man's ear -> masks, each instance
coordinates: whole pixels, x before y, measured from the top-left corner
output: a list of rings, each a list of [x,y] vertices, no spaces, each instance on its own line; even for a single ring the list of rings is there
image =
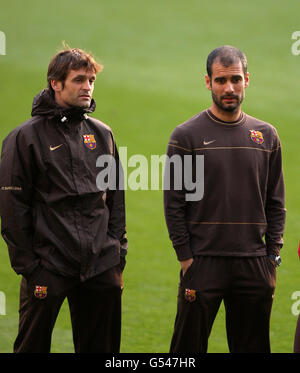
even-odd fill
[[[249,85],[250,81],[249,76],[249,72],[247,72],[245,76],[245,87],[246,89]]]
[[[208,90],[211,90],[211,81],[210,77],[206,74],[205,76],[205,80],[206,86]]]
[[[57,80],[51,80],[51,86],[54,91],[54,92],[58,92],[62,91],[62,82]]]

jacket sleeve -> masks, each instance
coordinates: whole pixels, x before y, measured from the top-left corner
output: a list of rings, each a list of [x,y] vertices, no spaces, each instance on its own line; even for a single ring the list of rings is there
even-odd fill
[[[193,257],[192,251],[190,245],[189,234],[186,223],[186,197],[183,179],[184,171],[183,167],[185,155],[191,155],[191,151],[178,126],[171,135],[167,149],[167,154],[164,175],[164,209],[165,219],[170,239],[175,250],[178,260],[182,261]]]
[[[114,150],[113,152],[115,161],[116,169],[114,177],[117,179],[113,181],[114,188],[110,188],[107,192],[106,203],[109,209],[110,213],[108,224],[108,231],[110,235],[120,241],[120,249],[123,250],[123,253],[127,251],[128,241],[127,243],[126,230],[125,203],[124,180],[124,175],[122,166],[120,161],[119,156],[115,142],[113,141]]]
[[[279,255],[280,250],[283,245],[283,236],[286,216],[285,201],[285,190],[283,173],[282,168],[282,158],[280,141],[275,130],[275,140],[272,153],[271,154],[269,162],[269,172],[266,205],[267,230],[265,236],[266,245],[268,254]]]
[[[30,146],[26,141],[25,137],[20,130],[15,130],[3,141],[0,168],[0,199],[1,231],[2,235],[8,246],[10,260],[13,268],[17,274],[22,274],[25,276],[29,276],[39,264],[39,260],[33,251],[32,244],[33,231],[32,226],[32,214],[31,205],[33,190],[34,177],[33,173],[34,167],[32,156],[30,152]]]

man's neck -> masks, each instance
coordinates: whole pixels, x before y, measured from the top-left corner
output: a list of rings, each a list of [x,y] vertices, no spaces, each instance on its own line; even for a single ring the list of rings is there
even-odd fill
[[[209,109],[213,115],[222,121],[227,122],[234,122],[238,121],[241,115],[241,107],[239,107],[237,111],[229,112],[220,109],[215,105],[213,104]]]
[[[54,99],[56,103],[57,104],[61,107],[65,109],[68,108],[72,107],[66,103],[56,94],[55,93]]]

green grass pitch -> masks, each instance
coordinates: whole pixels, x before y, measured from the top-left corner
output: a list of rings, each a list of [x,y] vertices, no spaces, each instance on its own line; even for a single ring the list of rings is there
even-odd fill
[[[225,44],[232,44],[243,50],[248,58],[250,81],[243,107],[248,114],[272,123],[277,129],[282,142],[287,198],[287,221],[282,259],[283,263],[277,273],[277,285],[271,320],[271,338],[272,352],[291,353],[297,317],[292,312],[292,294],[300,289],[300,265],[297,255],[300,228],[299,125],[300,120],[299,85],[300,57],[292,54],[292,33],[300,28],[299,21],[300,3],[296,0],[285,2],[274,0],[245,2],[239,1],[153,0],[146,2],[135,0],[89,0],[85,2],[74,0],[44,2],[29,0],[25,2],[6,2],[1,5],[0,18],[0,30],[6,35],[6,55],[0,55],[0,141],[13,129],[30,117],[32,99],[46,84],[46,74],[49,60],[61,46],[63,39],[72,47],[79,47],[92,52],[104,65],[104,69],[97,79],[94,97],[97,104],[95,115],[113,129],[118,146],[128,146],[128,155],[143,154],[149,159],[151,154],[164,155],[169,135],[175,126],[209,106],[211,99],[204,82],[206,56],[213,48]],[[120,352],[168,352],[175,316],[179,266],[167,234],[163,214],[162,191],[137,191],[127,190],[126,197],[129,250],[124,278],[122,342]],[[0,291],[6,295],[6,315],[0,315],[0,352],[11,352],[18,325],[19,278],[10,267],[6,245],[1,238],[0,243]],[[66,302],[64,303],[55,326],[51,352],[73,352],[70,318]],[[209,352],[228,352],[225,327],[224,310],[222,306],[215,322],[209,342]]]

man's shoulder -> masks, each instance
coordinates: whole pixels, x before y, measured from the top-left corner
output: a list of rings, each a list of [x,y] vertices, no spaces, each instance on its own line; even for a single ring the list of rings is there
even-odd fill
[[[270,123],[260,119],[252,116],[248,114],[246,114],[247,120],[246,122],[248,127],[254,130],[263,131],[267,131],[276,135],[277,135],[277,131],[275,126],[274,125]]]
[[[177,134],[189,136],[189,135],[193,136],[194,130],[195,128],[199,129],[199,125],[200,126],[205,123],[206,117],[206,112],[205,110],[198,113],[196,114],[180,124],[175,127],[173,131],[173,134]]]
[[[206,119],[206,110],[204,110],[200,112],[191,117],[182,123],[176,127],[184,130],[188,130],[193,127],[201,125]]]
[[[203,111],[190,118],[184,122],[176,126],[173,130],[169,139],[169,146],[174,147],[181,148],[181,149],[189,152],[192,150],[195,137],[199,137],[199,135],[202,131],[203,125],[205,125],[205,121],[206,115],[205,111]]]
[[[7,141],[11,139],[15,138],[21,134],[23,135],[32,134],[33,129],[35,124],[37,124],[41,120],[37,118],[39,117],[32,117],[27,120],[13,129],[4,139],[3,142]]]
[[[269,149],[272,150],[279,149],[280,147],[280,139],[277,130],[273,124],[246,114],[247,116],[246,124],[245,125],[246,129],[250,131],[253,135],[254,136],[259,136],[264,142],[266,147],[269,145]]]
[[[88,116],[86,120],[90,123],[89,124],[99,131],[108,132],[112,133],[112,129],[105,123],[94,117]]]

